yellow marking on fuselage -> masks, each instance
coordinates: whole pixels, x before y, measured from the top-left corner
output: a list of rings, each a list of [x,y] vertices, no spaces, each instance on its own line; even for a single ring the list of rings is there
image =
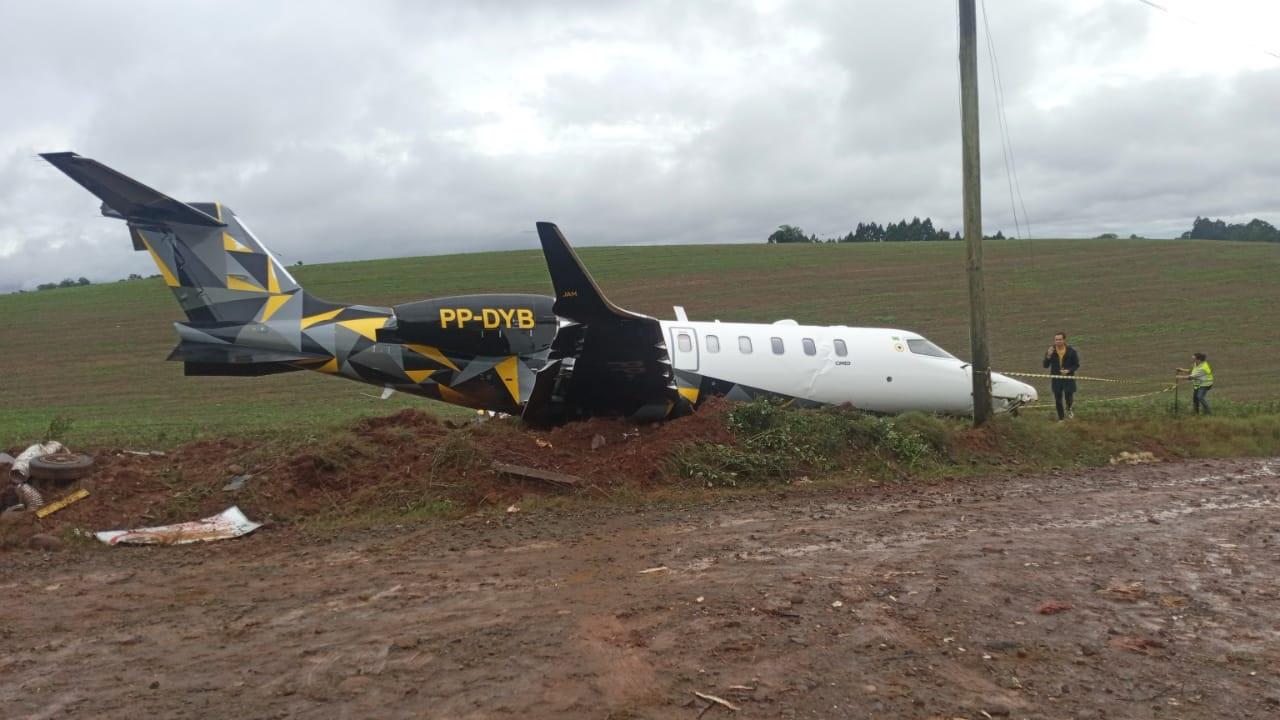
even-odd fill
[[[278,294],[268,297],[264,308],[260,322],[267,322],[276,312],[294,296],[290,295],[283,295]]]
[[[260,292],[264,292],[263,288],[240,277],[233,275],[227,275],[227,288],[233,290]]]
[[[405,373],[413,382],[420,384],[437,370],[432,369],[430,370],[406,370]]]
[[[275,272],[275,264],[273,259],[269,256],[267,258],[268,282],[267,291],[276,294],[280,293],[280,288],[278,279]]]
[[[315,369],[319,372],[334,374],[340,373],[337,359],[336,357],[331,359],[323,365]]]
[[[242,244],[229,234],[224,231],[223,238],[224,250],[231,252],[250,253],[255,252],[250,248]]]
[[[678,389],[678,393],[683,397],[691,404],[696,404],[699,394],[699,387],[683,387]]]
[[[460,370],[456,364],[455,364],[437,348],[419,344],[404,344],[405,347],[417,353],[451,369],[456,372]]]
[[[447,386],[439,383],[436,387],[440,395],[441,400],[449,403],[467,406],[473,406],[475,402],[466,395]]]
[[[517,356],[511,356],[495,365],[495,369],[511,395],[515,403],[519,405],[520,397],[519,378],[517,360]]]
[[[372,317],[368,318],[363,318],[339,321],[337,324],[342,327],[349,329],[371,340],[376,342],[376,330],[384,327],[388,321],[388,317]]]
[[[159,256],[153,248],[149,240],[142,233],[138,233],[160,271],[163,278],[167,286],[172,287],[179,287],[179,283],[174,275],[165,265]]]
[[[324,321],[332,319],[338,315],[344,308],[339,308],[334,310],[303,318],[301,321],[301,329],[306,329],[311,326]]]

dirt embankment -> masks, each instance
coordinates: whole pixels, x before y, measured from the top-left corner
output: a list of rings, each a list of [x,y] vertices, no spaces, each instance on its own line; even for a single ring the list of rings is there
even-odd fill
[[[434,503],[437,514],[464,511],[487,505],[504,506],[527,496],[560,492],[552,486],[493,472],[494,461],[579,476],[586,491],[612,491],[622,487],[645,488],[664,481],[665,461],[674,447],[692,441],[733,443],[725,423],[726,404],[715,400],[693,416],[662,424],[639,426],[617,419],[595,419],[546,430],[527,428],[513,420],[497,419],[450,427],[429,413],[413,409],[357,422],[349,429],[318,438],[288,438],[270,443],[239,438],[198,441],[162,454],[139,454],[120,447],[91,450],[97,464],[91,476],[70,486],[42,485],[46,498],[52,500],[83,486],[91,495],[42,521],[31,530],[57,535],[74,529],[101,530],[179,522],[212,515],[235,503],[253,519],[286,522],[318,517],[340,518],[365,513],[403,513],[407,508]],[[234,476],[251,476],[236,490],[223,490]]]

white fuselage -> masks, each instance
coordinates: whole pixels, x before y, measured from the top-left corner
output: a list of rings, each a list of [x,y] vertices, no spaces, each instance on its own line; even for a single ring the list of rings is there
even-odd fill
[[[894,329],[799,325],[786,319],[773,324],[730,323],[660,320],[675,369],[783,395],[826,404],[849,404],[864,410],[893,414],[912,410],[968,415],[973,409],[971,366],[935,347],[917,333]],[[1034,387],[999,374],[992,375],[995,410],[1006,411],[1038,398]]]

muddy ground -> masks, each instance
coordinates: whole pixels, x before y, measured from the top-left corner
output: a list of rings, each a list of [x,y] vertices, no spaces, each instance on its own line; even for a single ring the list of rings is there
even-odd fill
[[[321,542],[277,526],[221,544],[163,548],[81,547],[45,555],[15,552],[0,555],[0,715],[7,718],[557,717],[620,718],[772,717],[1280,718],[1280,459],[1142,465],[1023,478],[814,493],[789,489],[769,496],[659,509],[520,512],[346,535]],[[694,692],[720,697],[737,711],[698,698]]]

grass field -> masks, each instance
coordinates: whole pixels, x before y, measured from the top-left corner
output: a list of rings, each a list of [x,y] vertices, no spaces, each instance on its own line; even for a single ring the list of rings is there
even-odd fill
[[[1040,360],[1055,330],[1064,329],[1082,354],[1082,374],[1149,383],[1144,385],[1083,384],[1081,402],[1159,389],[1196,349],[1209,354],[1218,381],[1213,400],[1243,402],[1280,400],[1280,371],[1270,356],[1280,336],[1280,249],[1277,245],[1194,241],[1065,241],[989,242],[986,246],[986,278],[994,365],[997,370],[1040,372]],[[372,399],[378,388],[306,373],[260,378],[184,378],[181,364],[163,361],[176,339],[170,322],[184,318],[160,279],[0,296],[0,447],[26,444],[58,414],[74,420],[73,441],[166,447],[206,434],[287,433],[408,406],[446,407],[400,394],[385,402]],[[672,304],[683,304],[692,318],[766,322],[787,317],[806,323],[890,326],[917,330],[958,355],[968,356],[967,297],[962,243],[894,244],[879,245],[602,247],[581,249],[582,257],[610,298],[625,308],[669,318]],[[297,279],[321,298],[378,305],[460,293],[518,291],[549,293],[550,287],[540,251],[522,251],[360,262],[298,268]]]

